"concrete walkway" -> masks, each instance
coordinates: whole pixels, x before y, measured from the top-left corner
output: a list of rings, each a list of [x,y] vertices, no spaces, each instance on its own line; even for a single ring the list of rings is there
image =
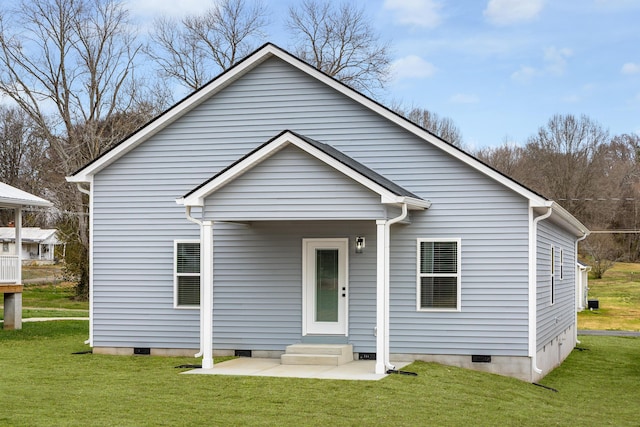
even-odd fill
[[[262,358],[238,358],[215,364],[212,369],[195,369],[183,373],[187,374],[224,375],[281,377],[347,380],[379,380],[389,375],[386,374],[375,374],[375,361],[354,361],[338,366],[316,365],[281,365],[280,359]],[[396,363],[396,369],[400,369],[409,363]]]
[[[608,336],[631,337],[640,337],[640,332],[634,331],[626,331],[604,330],[578,330],[578,335],[604,336]]]

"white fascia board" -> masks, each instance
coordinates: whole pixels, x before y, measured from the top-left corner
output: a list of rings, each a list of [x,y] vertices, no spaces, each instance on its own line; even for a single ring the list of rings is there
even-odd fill
[[[134,148],[140,143],[150,137],[205,100],[211,95],[239,77],[245,72],[272,56],[276,57],[318,80],[346,96],[370,109],[396,124],[499,182],[521,195],[537,204],[543,204],[546,200],[482,163],[473,157],[460,151],[442,140],[363,95],[337,81],[273,45],[268,44],[245,60],[241,62],[225,73],[221,75],[214,81],[175,106],[166,112],[160,117],[103,156],[74,175],[66,178],[68,182],[88,182],[88,176],[95,174],[119,157]]]
[[[10,207],[34,206],[45,207],[50,207],[54,205],[51,202],[27,192],[7,184],[0,182],[0,205]]]
[[[275,153],[288,144],[291,134],[284,134],[225,171],[215,178],[188,196],[176,200],[177,203],[187,206],[204,206],[204,200],[208,195],[225,185]]]
[[[399,204],[406,203],[415,208],[428,208],[430,202],[412,198],[399,196],[344,164],[290,132],[286,132],[233,166],[188,196],[176,200],[177,204],[188,206],[203,206],[206,197],[215,191],[249,170],[289,144],[297,147],[365,187],[381,196],[381,203]]]
[[[532,203],[530,204],[534,211],[539,214],[546,212],[548,208],[552,208],[552,214],[549,219],[554,220],[566,229],[574,234],[575,236],[580,237],[590,234],[590,230],[569,212],[556,202],[552,200],[548,200],[544,203],[539,205]]]
[[[294,135],[290,134],[286,134],[282,136],[288,136],[289,142],[294,145],[350,178],[354,180],[365,187],[381,196],[381,203],[388,203],[387,200],[394,200],[390,203],[403,203],[404,197],[400,197],[392,192],[383,187],[379,184],[366,177],[357,171],[349,167],[327,154]]]
[[[552,217],[555,216],[573,229],[575,235],[579,237],[589,235],[590,233],[589,229],[570,213],[559,204],[553,201],[549,204],[551,205],[553,212]]]
[[[94,175],[114,161],[172,123],[186,113],[202,103],[214,93],[222,89],[242,75],[248,69],[252,68],[267,59],[274,51],[273,46],[268,45],[253,54],[254,58],[239,63],[227,72],[220,75],[214,81],[188,96],[187,98],[172,107],[153,121],[95,161],[71,176],[66,177],[67,182],[89,182],[88,177]]]
[[[399,126],[434,145],[444,151],[516,192],[535,203],[544,203],[545,199],[528,189],[484,164],[470,155],[459,150],[406,119],[391,111],[381,105],[310,66],[307,66],[298,59],[272,47],[272,54],[277,57],[326,84],[339,92],[379,114]]]

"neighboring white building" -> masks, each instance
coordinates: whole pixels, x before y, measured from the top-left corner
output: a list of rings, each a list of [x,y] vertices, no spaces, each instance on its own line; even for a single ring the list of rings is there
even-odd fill
[[[22,230],[22,239],[21,252],[23,261],[51,261],[55,260],[54,251],[55,246],[63,244],[57,239],[57,229],[43,229],[36,227],[24,227]],[[0,227],[0,242],[2,246],[0,253],[16,253],[15,248],[15,227]]]
[[[3,243],[0,252],[0,293],[3,294],[4,312],[3,330],[22,329],[22,293],[23,289],[21,271],[22,251],[15,251],[15,244],[12,252],[8,241],[6,247]],[[13,211],[14,222],[13,235],[14,242],[17,242],[17,247],[22,247],[23,230],[22,225],[22,209],[29,206],[51,207],[52,203],[46,200],[1,182],[0,183],[0,210],[8,210]]]

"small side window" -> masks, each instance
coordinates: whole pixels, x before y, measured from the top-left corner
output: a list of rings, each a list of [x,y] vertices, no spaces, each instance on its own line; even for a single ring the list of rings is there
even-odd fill
[[[174,304],[176,308],[198,308],[200,304],[200,241],[174,241]]]

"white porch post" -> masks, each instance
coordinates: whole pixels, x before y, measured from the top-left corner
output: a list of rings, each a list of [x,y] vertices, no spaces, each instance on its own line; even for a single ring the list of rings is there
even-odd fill
[[[201,337],[203,357],[202,358],[202,369],[213,369],[213,357],[212,353],[213,339],[213,314],[212,310],[213,302],[213,221],[202,221],[201,255],[202,259],[201,288],[202,286],[201,299]]]
[[[21,284],[22,251],[22,239],[21,235],[22,221],[22,210],[20,205],[15,208],[15,217],[14,221],[15,229],[15,249],[18,260],[18,263],[16,275],[16,284]],[[21,306],[20,309],[21,312]]]
[[[4,323],[3,328],[6,330],[22,329],[22,293],[21,289],[17,292],[13,291],[14,292],[4,293]],[[15,265],[15,285],[21,285],[21,277],[22,255],[21,245],[22,241],[21,236],[21,228],[22,224],[21,219],[21,206],[15,206],[15,218],[14,222],[15,234],[15,252],[17,265]]]
[[[376,220],[377,236],[377,256],[376,305],[377,309],[376,324],[376,357],[375,374],[383,374],[386,372],[385,357],[387,345],[386,341],[387,337],[386,324],[386,308],[387,302],[385,296],[385,283],[386,273],[385,250],[387,235],[386,220]]]

